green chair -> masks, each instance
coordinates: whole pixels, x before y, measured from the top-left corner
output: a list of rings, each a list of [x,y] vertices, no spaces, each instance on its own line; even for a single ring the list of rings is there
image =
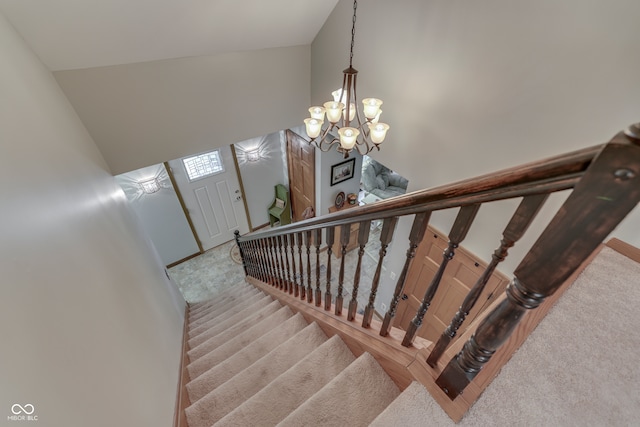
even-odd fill
[[[270,225],[273,227],[276,222],[278,222],[282,225],[291,224],[291,214],[288,191],[284,185],[278,184],[275,187],[275,200],[268,209]]]

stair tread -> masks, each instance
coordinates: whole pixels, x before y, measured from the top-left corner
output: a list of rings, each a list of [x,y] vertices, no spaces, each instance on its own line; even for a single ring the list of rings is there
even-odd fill
[[[216,319],[227,317],[240,310],[247,305],[264,297],[266,295],[260,291],[256,293],[246,294],[240,295],[238,300],[232,300],[228,302],[224,306],[212,311],[193,321],[189,325],[189,335],[192,339],[199,331],[203,330],[202,326],[207,324]]]
[[[400,425],[410,427],[420,427],[425,426],[425,414],[431,414],[431,418],[438,413],[439,417],[430,419],[431,425],[453,425],[455,424],[438,404],[424,387],[418,382],[414,381],[383,411],[378,415],[370,425],[373,427],[386,427],[390,425]]]
[[[259,322],[279,310],[282,306],[280,302],[276,301],[272,301],[266,305],[252,306],[247,310],[241,312],[237,315],[232,317],[233,322],[222,322],[212,328],[207,332],[198,337],[198,339],[193,341],[194,345],[187,353],[191,361],[201,358],[204,350],[222,345],[244,330]]]
[[[300,314],[294,316],[288,307],[284,307],[263,322],[246,331],[248,337],[239,336],[210,353],[212,356],[207,355],[202,359],[205,361],[194,366],[193,372],[201,372],[186,385],[191,401],[196,401],[240,372],[258,360],[295,334],[305,328],[308,324]],[[255,338],[258,333],[262,334],[259,338]],[[254,342],[246,343],[247,339]]]
[[[188,327],[189,337],[192,338],[202,331],[206,329],[206,324],[211,324],[211,320],[227,317],[243,309],[247,304],[251,304],[265,296],[265,294],[261,292],[249,293],[241,295],[238,299],[228,301],[222,306],[191,322]]]
[[[275,300],[269,296],[263,295],[256,299],[252,299],[246,304],[238,305],[234,311],[220,317],[211,320],[196,328],[197,332],[188,339],[189,348],[193,348],[207,340],[212,336],[241,321],[252,313],[269,304]]]
[[[190,315],[195,314],[225,298],[235,295],[239,292],[249,290],[254,287],[249,285],[243,281],[231,286],[229,288],[219,292],[212,297],[207,300],[202,301],[197,303],[193,303],[189,305],[189,311]]]
[[[308,398],[323,387],[355,360],[354,356],[339,336],[335,335],[277,378],[215,424],[215,426],[274,426],[300,405]]]
[[[401,393],[396,385],[370,354],[365,352],[324,387],[308,399],[294,411],[285,418],[278,426],[289,426],[296,427],[309,425],[336,426],[366,426],[394,400]]]
[[[217,310],[223,311],[225,307],[229,308],[249,296],[260,292],[258,289],[244,288],[235,293],[221,298],[217,298],[211,301],[210,304],[195,312],[189,312],[189,325],[191,325],[206,317]]]
[[[256,393],[328,339],[318,325],[314,322],[228,381],[195,402],[185,410],[189,427],[209,427],[214,423],[230,412]]]

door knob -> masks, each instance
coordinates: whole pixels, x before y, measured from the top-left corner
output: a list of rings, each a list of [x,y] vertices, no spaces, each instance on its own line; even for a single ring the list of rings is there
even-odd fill
[[[401,298],[403,301],[408,299],[408,296],[405,294],[403,294]]]

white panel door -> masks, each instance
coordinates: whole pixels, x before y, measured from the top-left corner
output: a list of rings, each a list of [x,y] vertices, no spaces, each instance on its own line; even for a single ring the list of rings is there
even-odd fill
[[[235,166],[229,145],[217,149],[221,170],[202,178],[190,179],[184,160],[192,159],[198,171],[211,171],[210,164],[205,164],[192,157],[169,161],[170,166],[199,239],[205,251],[233,239],[235,230],[239,230],[241,234],[247,233],[249,229],[241,191]],[[219,166],[214,162],[213,167]]]

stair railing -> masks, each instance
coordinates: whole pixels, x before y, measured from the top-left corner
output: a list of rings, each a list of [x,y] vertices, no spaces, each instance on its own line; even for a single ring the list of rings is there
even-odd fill
[[[536,308],[544,299],[553,294],[640,201],[640,124],[635,124],[617,135],[608,143],[443,186],[414,192],[368,205],[310,219],[289,225],[236,237],[247,275],[269,284],[327,311],[334,307],[334,316],[343,316],[345,260],[351,224],[359,223],[357,263],[346,318],[353,323],[356,316],[362,257],[372,221],[382,221],[378,260],[362,322],[362,328],[370,328],[378,288],[387,248],[392,240],[398,218],[414,214],[405,261],[379,332],[383,337],[389,334],[413,259],[427,229],[431,213],[438,210],[460,208],[448,236],[449,241],[438,270],[429,284],[420,305],[402,341],[402,345],[411,346],[439,287],[444,273],[457,248],[465,238],[482,204],[500,200],[521,198],[521,202],[506,226],[491,261],[463,301],[458,311],[430,353],[426,363],[435,367],[478,299],[491,274],[507,256],[508,251],[523,235],[551,193],[572,189],[571,193],[515,270],[513,280],[506,290],[506,298],[482,320],[461,351],[447,363],[435,383],[453,400],[465,389],[509,336],[527,312]],[[337,238],[341,254],[337,289],[331,290],[332,273],[331,262],[332,248]],[[328,248],[325,286],[323,302],[320,260],[323,233]],[[311,248],[315,249],[315,274],[311,274]]]

